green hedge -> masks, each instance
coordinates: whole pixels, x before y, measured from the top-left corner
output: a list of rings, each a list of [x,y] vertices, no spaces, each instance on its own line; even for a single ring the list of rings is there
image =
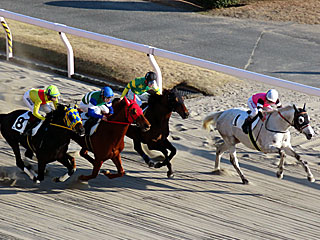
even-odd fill
[[[229,7],[233,5],[236,5],[240,3],[240,0],[201,0],[200,2],[202,3],[205,8],[222,8]]]

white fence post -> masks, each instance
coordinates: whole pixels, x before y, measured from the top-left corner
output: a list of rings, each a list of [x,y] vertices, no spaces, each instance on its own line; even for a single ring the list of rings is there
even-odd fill
[[[5,20],[3,17],[0,17],[0,20],[2,25],[5,30],[6,34],[6,55],[7,61],[8,59],[13,57],[12,42],[12,35],[10,29]]]
[[[117,38],[72,27],[39,19],[0,9],[0,16],[14,20],[41,27],[55,31],[73,35],[113,45],[130,49],[150,55],[149,59],[154,66],[157,66],[156,61],[152,62],[153,56],[157,56],[184,63],[220,72],[238,77],[266,83],[275,86],[281,87],[315,96],[320,96],[320,88],[310,86],[273,77],[229,66],[193,57],[145,45]],[[70,62],[70,69],[68,72],[69,76],[73,74],[73,62]],[[160,68],[159,68],[158,76],[161,80],[160,84],[162,89],[162,78]],[[72,57],[73,61],[73,52],[68,52]],[[10,39],[11,43],[11,54],[12,52],[12,39]]]
[[[74,73],[74,56],[73,49],[67,37],[64,32],[59,32],[59,34],[61,38],[67,49],[67,53],[68,71],[68,77],[71,78],[71,77]]]
[[[162,93],[162,74],[160,68],[155,59],[153,55],[154,54],[147,54],[147,55],[149,58],[149,60],[155,71],[157,76],[157,84],[160,90],[161,95]]]

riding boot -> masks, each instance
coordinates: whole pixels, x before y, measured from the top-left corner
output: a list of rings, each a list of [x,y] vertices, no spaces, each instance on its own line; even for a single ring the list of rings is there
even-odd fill
[[[85,134],[88,135],[90,134],[90,131],[93,126],[97,123],[98,119],[96,118],[90,117],[86,122],[84,126],[85,130]]]
[[[35,126],[39,125],[38,124],[41,120],[35,117],[30,117],[30,118],[22,135],[25,136],[31,135],[32,134],[32,130]]]
[[[242,126],[242,129],[245,134],[248,134],[249,130],[250,127],[252,122],[252,119],[249,115],[245,120],[245,121]]]

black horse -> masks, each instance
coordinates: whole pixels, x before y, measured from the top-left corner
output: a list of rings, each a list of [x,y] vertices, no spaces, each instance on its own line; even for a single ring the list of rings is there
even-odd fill
[[[62,182],[69,178],[76,170],[75,159],[67,153],[71,132],[73,131],[79,134],[84,134],[84,129],[77,108],[58,104],[57,109],[47,114],[46,119],[41,126],[35,136],[25,136],[12,128],[18,117],[27,112],[26,110],[16,110],[7,114],[0,114],[0,127],[1,133],[13,150],[16,158],[16,165],[30,177],[34,181],[38,183],[44,179],[44,173],[46,164],[56,160],[58,161],[68,168],[68,173],[63,176],[55,178],[54,181],[58,182]],[[25,156],[32,159],[34,152],[38,161],[38,175],[33,171],[30,166],[25,166],[24,162],[22,161],[19,147],[19,143],[26,149]],[[20,119],[22,124],[23,119]]]
[[[149,131],[145,132],[140,131],[140,129],[135,126],[130,125],[126,135],[133,140],[134,144],[134,149],[140,154],[147,164],[151,167],[159,168],[163,166],[167,166],[168,170],[167,174],[168,178],[173,177],[173,173],[172,168],[170,161],[176,153],[176,148],[171,144],[167,138],[169,135],[169,120],[172,112],[177,112],[184,120],[190,115],[184,103],[183,99],[175,88],[170,90],[164,90],[162,95],[158,95],[152,91],[148,100],[148,107],[144,114],[147,119],[150,123],[151,127]],[[151,150],[157,150],[162,152],[165,158],[164,162],[157,162],[154,166],[154,164],[141,148],[141,143],[147,144],[148,148]],[[170,150],[170,155],[168,155],[168,150]]]

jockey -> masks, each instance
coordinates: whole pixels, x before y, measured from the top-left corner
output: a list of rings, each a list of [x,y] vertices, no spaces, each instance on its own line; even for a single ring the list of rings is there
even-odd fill
[[[247,103],[249,108],[251,111],[250,115],[247,118],[244,123],[242,127],[244,133],[248,134],[249,129],[249,125],[254,121],[257,114],[263,110],[268,112],[269,111],[273,111],[275,107],[279,108],[281,107],[281,103],[279,99],[279,95],[277,90],[273,89],[269,89],[266,93],[259,93],[255,94],[249,98]]]
[[[23,135],[30,135],[32,131],[32,128],[36,126],[41,120],[45,120],[45,116],[44,118],[39,112],[39,110],[44,112],[47,113],[51,112],[53,110],[49,103],[53,103],[55,109],[57,108],[58,98],[60,95],[60,93],[57,87],[53,85],[51,85],[46,88],[46,90],[40,89],[32,89],[26,92],[23,97],[24,102],[27,106],[32,112],[30,116],[29,120],[25,129]]]
[[[86,113],[89,118],[86,122],[85,126],[86,132],[90,131],[91,127],[95,125],[97,123],[98,119],[103,119],[101,120],[107,121],[107,116],[113,115],[113,111],[112,104],[111,100],[114,95],[113,90],[109,87],[105,86],[107,87],[103,87],[100,91],[95,91],[89,92],[83,97],[79,107],[82,111]]]
[[[147,101],[149,96],[150,95],[146,92],[153,89],[159,96],[160,94],[160,90],[156,82],[157,77],[156,73],[152,72],[147,72],[145,76],[145,77],[136,78],[130,82],[128,83],[126,87],[122,93],[120,98],[122,99],[126,94],[129,99],[134,99],[134,94],[136,94],[136,99],[137,102],[140,107],[142,103],[142,101]],[[138,94],[140,97],[137,96]]]

